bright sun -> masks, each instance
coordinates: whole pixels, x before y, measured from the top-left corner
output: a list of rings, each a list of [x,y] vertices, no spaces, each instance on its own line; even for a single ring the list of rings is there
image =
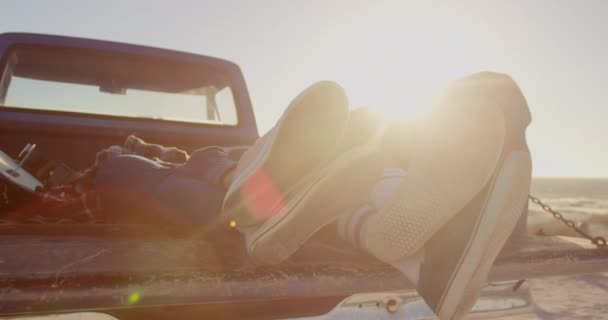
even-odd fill
[[[351,27],[351,34],[357,35],[346,39],[337,54],[342,60],[348,57],[348,65],[356,70],[355,74],[360,75],[352,78],[353,70],[340,70],[350,77],[339,80],[347,89],[354,106],[368,105],[388,117],[411,117],[428,108],[441,89],[451,81],[469,74],[495,67],[494,54],[486,43],[482,43],[476,35],[482,35],[483,31],[477,30],[473,32],[460,24],[450,22],[448,17],[439,17],[433,27],[420,30],[418,26],[430,24],[428,20],[423,24],[415,19],[408,21],[395,21],[384,16],[382,21],[370,21],[366,24],[359,22],[358,27]],[[445,30],[447,25],[456,26]]]

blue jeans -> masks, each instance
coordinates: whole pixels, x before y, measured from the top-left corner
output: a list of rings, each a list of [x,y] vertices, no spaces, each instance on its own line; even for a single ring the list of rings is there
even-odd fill
[[[183,164],[172,164],[153,161],[137,155],[122,155],[111,158],[101,163],[98,168],[94,185],[98,193],[101,208],[112,217],[122,221],[130,221],[136,223],[148,222],[152,223],[167,222],[174,224],[202,227],[213,225],[220,213],[226,190],[222,182],[223,176],[234,167],[235,163],[221,147],[209,147],[193,151],[189,160]]]

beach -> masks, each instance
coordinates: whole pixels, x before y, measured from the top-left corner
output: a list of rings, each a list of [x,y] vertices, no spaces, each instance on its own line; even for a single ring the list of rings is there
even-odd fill
[[[535,305],[533,313],[509,318],[521,320],[526,319],[608,319],[608,272],[598,274],[586,274],[574,276],[531,279],[528,283]],[[533,180],[531,194],[539,198],[556,210],[560,211],[566,218],[571,219],[582,229],[594,236],[601,236],[608,237],[608,179],[540,178]],[[537,234],[578,236],[575,232],[531,202],[530,204],[528,222],[528,232]]]
[[[532,314],[512,318],[521,320],[526,319],[608,319],[608,273],[602,273],[600,274],[589,274],[565,277],[557,277],[529,280],[530,289],[533,299],[536,304]]]

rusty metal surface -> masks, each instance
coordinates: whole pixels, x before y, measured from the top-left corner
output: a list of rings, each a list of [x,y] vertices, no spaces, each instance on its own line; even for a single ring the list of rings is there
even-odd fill
[[[146,240],[127,238],[101,239],[97,237],[42,237],[0,236],[0,314],[36,313],[61,310],[92,310],[208,303],[266,301],[280,299],[294,300],[317,299],[321,297],[344,297],[355,293],[394,290],[412,288],[408,281],[390,267],[363,255],[308,255],[274,267],[257,267],[241,259],[242,252],[237,248],[219,248],[200,239]],[[608,271],[608,250],[596,250],[582,242],[566,238],[526,237],[515,239],[501,254],[491,274],[493,280],[513,279],[603,271]]]

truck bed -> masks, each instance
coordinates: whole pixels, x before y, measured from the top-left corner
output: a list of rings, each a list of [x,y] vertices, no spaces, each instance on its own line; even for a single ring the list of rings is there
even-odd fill
[[[84,234],[66,237],[47,236],[26,238],[22,235],[0,235],[0,311],[13,314],[35,313],[60,309],[65,311],[88,310],[101,310],[125,318],[124,311],[135,312],[142,306],[147,313],[157,307],[163,310],[177,304],[195,307],[197,316],[208,315],[227,317],[234,316],[243,317],[245,312],[257,313],[262,308],[270,308],[274,315],[290,316],[312,314],[328,310],[344,298],[356,293],[407,289],[413,287],[400,273],[364,254],[336,252],[313,245],[303,248],[295,258],[276,266],[256,266],[249,262],[238,247],[220,247],[199,237],[169,239],[121,237],[102,238]],[[518,235],[510,241],[498,258],[490,276],[492,281],[509,280],[608,271],[608,249],[598,249],[587,240],[577,238]]]

